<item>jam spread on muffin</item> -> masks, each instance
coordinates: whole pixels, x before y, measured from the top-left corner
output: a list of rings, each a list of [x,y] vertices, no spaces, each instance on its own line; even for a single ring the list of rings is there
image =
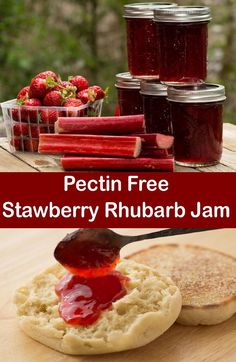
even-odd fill
[[[89,240],[79,239],[79,230],[66,236],[57,246],[55,250],[54,255],[58,262],[64,266],[69,271],[57,284],[55,288],[56,293],[60,299],[59,313],[65,322],[72,325],[81,325],[85,326],[94,323],[99,317],[102,311],[109,308],[111,304],[126,295],[126,290],[125,285],[129,279],[114,269],[120,258],[119,254],[120,248],[106,240]]]

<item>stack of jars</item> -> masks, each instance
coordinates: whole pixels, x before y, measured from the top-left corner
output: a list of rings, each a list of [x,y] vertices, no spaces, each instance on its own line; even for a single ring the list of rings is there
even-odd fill
[[[177,164],[194,167],[212,165],[219,162],[222,152],[222,123],[223,103],[225,99],[225,89],[223,85],[205,83],[207,76],[207,50],[208,24],[211,19],[210,8],[201,6],[178,6],[172,3],[138,3],[124,6],[124,15],[127,25],[128,73],[121,73],[116,76],[116,85],[118,92],[119,106],[121,115],[144,113],[147,133],[154,133],[173,134],[175,138],[174,146],[175,158]]]

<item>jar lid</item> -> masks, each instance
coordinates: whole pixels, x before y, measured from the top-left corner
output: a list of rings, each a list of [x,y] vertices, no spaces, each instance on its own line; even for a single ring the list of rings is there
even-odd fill
[[[173,102],[186,103],[204,103],[222,101],[226,100],[225,91],[225,87],[222,85],[208,83],[204,83],[199,85],[183,86],[174,86],[168,87],[168,100]]]
[[[167,86],[161,83],[160,82],[147,80],[148,81],[141,81],[141,89],[140,93],[146,95],[166,96],[167,96]]]
[[[154,21],[159,22],[172,22],[176,23],[176,22],[180,23],[191,22],[199,22],[210,21],[211,19],[211,15],[210,10],[208,7],[202,6],[177,6],[179,7],[164,9],[155,9],[154,12]]]
[[[147,3],[136,3],[128,4],[124,6],[124,17],[127,18],[152,18],[154,17],[153,10],[156,9],[164,9],[168,8],[177,7],[177,4],[169,2],[149,2]]]
[[[140,89],[140,80],[136,79],[137,78],[132,78],[131,74],[128,72],[123,72],[125,73],[120,73],[116,74],[116,82],[115,86],[121,88],[138,89]]]

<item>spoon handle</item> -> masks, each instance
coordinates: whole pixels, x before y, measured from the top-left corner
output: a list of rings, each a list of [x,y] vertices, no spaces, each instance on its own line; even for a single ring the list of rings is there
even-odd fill
[[[140,235],[130,236],[126,236],[127,239],[126,240],[125,244],[131,243],[137,241],[141,241],[141,240],[157,238],[162,237],[177,235],[193,233],[201,232],[210,230],[214,230],[217,228],[168,228],[170,229],[166,229],[150,233]]]

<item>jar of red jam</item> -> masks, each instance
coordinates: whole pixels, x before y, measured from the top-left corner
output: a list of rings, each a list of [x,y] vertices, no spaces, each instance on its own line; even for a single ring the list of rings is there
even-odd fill
[[[174,144],[175,158],[177,164],[185,166],[199,167],[200,166],[208,166],[216,164],[220,161],[222,150],[222,125],[223,103],[226,98],[224,86],[215,84],[203,84],[194,86],[190,85],[170,87],[168,89],[168,99],[170,103],[170,110],[174,136],[175,138]]]
[[[208,23],[211,18],[209,8],[201,6],[197,7],[193,6],[179,6],[179,7],[167,9],[158,9],[154,10],[154,19],[157,25],[158,41],[155,47],[159,47],[160,55],[159,65],[160,69],[160,81],[170,84],[181,83],[194,83],[204,81],[207,76],[207,52],[208,30]]]
[[[172,134],[172,127],[170,119],[170,112],[169,103],[167,99],[167,87],[159,82],[153,81],[141,81],[141,92],[143,99],[143,105],[144,115],[146,127],[146,133],[160,133],[169,135]]]
[[[142,114],[143,112],[143,104],[142,97],[140,93],[140,80],[134,78],[127,72],[125,73],[120,73],[116,75],[116,82],[115,86],[116,86],[118,94],[118,99],[119,111],[121,116],[125,115],[129,115]]]
[[[159,79],[159,49],[157,45],[159,43],[156,26],[155,26],[153,10],[155,8],[161,9],[174,7],[177,5],[169,2],[164,3],[160,3],[139,3],[129,4],[124,6],[124,16],[126,20],[127,28],[127,41],[128,63],[128,68],[133,77],[145,79]]]

